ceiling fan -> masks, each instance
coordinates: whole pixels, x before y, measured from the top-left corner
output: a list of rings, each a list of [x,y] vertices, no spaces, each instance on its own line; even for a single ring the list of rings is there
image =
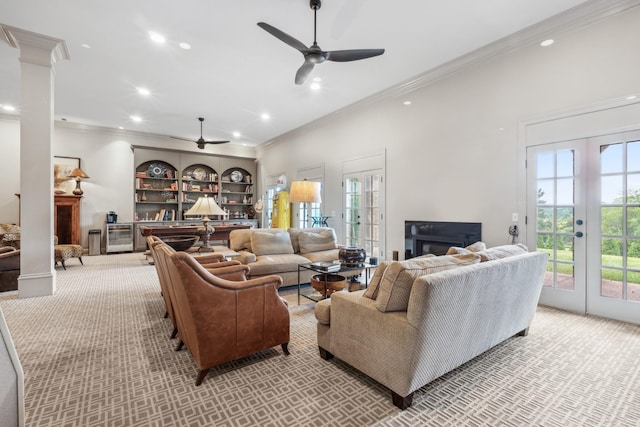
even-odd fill
[[[196,143],[199,149],[204,149],[206,144],[221,144],[231,142],[229,141],[207,141],[203,139],[202,132],[203,122],[205,119],[201,117],[199,117],[201,134],[199,139],[195,141],[183,138],[177,137],[173,137],[173,136],[170,138],[176,139],[194,142]]]
[[[322,63],[326,60],[338,62],[345,62],[359,60],[381,55],[386,51],[383,49],[362,49],[331,51],[323,51],[318,45],[316,39],[317,16],[317,11],[321,6],[321,0],[310,0],[310,6],[314,13],[314,40],[311,46],[307,47],[300,41],[272,26],[261,21],[257,25],[274,36],[302,53],[304,57],[304,63],[298,70],[296,74],[295,81],[297,85],[302,85],[316,64]]]

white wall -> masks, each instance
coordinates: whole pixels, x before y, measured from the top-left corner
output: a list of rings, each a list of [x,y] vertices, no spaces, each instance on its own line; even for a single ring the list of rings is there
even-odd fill
[[[129,222],[133,220],[134,194],[134,158],[131,146],[145,146],[160,149],[175,149],[196,154],[203,153],[193,143],[177,141],[168,138],[142,134],[135,134],[100,128],[74,125],[56,122],[54,134],[54,152],[55,156],[76,157],[81,158],[81,167],[91,177],[80,182],[84,193],[81,206],[82,245],[88,248],[88,230],[101,228],[104,242],[104,226],[107,211],[115,211],[118,215],[118,222]],[[0,143],[3,165],[3,182],[0,188],[0,223],[19,223],[19,203],[15,193],[20,193],[19,169],[20,165],[19,146],[20,124],[17,117],[3,116],[0,120]],[[206,152],[210,154],[220,154],[255,158],[255,149],[236,146],[229,146],[222,149],[217,147],[207,148]],[[34,177],[43,181],[46,177]]]
[[[436,81],[405,96],[379,96],[331,115],[279,138],[257,152],[262,172],[283,171],[291,177],[304,158],[310,164],[325,162],[326,178],[324,212],[342,211],[341,190],[341,165],[344,160],[365,153],[387,150],[387,207],[386,216],[388,253],[392,250],[403,252],[404,220],[461,221],[482,222],[484,239],[490,246],[510,242],[507,232],[513,212],[518,212],[523,226],[524,208],[520,202],[524,176],[523,147],[518,134],[519,123],[530,118],[583,107],[640,92],[638,41],[640,37],[640,7],[569,33],[548,35],[557,41],[552,47],[542,48],[535,44],[501,56]],[[411,106],[402,105],[405,99],[413,101]],[[634,125],[640,128],[640,119],[636,117]]]

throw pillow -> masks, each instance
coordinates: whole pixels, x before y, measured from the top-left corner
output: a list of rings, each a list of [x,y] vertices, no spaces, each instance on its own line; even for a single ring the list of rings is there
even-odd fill
[[[366,290],[363,295],[365,297],[374,300],[376,299],[379,291],[379,285],[385,271],[389,264],[389,262],[383,262],[385,261],[379,263],[379,264],[375,270],[374,274]]]
[[[294,254],[293,249],[289,235],[285,230],[278,233],[260,232],[253,232],[251,236],[251,245],[253,253],[257,256],[279,254]]]
[[[486,250],[486,246],[484,242],[479,241],[470,245],[465,248],[457,247],[450,247],[446,253],[446,255],[461,254],[466,254],[474,252],[480,252]]]
[[[300,253],[308,253],[326,250],[335,249],[337,246],[335,233],[333,229],[328,229],[317,233],[311,232],[300,232],[298,238]]]
[[[462,266],[479,263],[481,258],[479,254],[469,253],[470,254],[449,255],[419,259],[411,259],[399,262],[400,261],[393,262],[387,267],[383,275],[376,300],[376,307],[380,312],[402,311],[406,311],[407,309],[412,286],[415,279],[421,276],[441,271],[453,269]]]
[[[507,245],[499,246],[487,249],[484,251],[479,252],[482,262],[500,259],[520,254],[527,253],[529,249],[524,245],[520,243],[513,245]]]

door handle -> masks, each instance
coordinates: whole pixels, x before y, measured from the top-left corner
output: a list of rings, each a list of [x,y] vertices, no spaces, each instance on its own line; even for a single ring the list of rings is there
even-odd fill
[[[575,233],[575,236],[579,238],[580,238],[584,236],[583,232],[579,231]]]

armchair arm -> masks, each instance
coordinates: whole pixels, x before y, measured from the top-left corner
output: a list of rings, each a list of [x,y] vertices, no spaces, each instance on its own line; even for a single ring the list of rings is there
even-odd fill
[[[193,257],[201,264],[206,264],[222,262],[226,261],[226,258],[220,253],[210,253],[210,254],[195,256]]]
[[[246,281],[246,276],[250,270],[249,266],[243,265],[239,264],[222,267],[206,268],[212,274],[219,278],[232,281]]]
[[[236,265],[241,265],[243,264],[238,261],[234,260],[229,260],[231,261],[227,261],[208,263],[202,263],[200,264],[204,267],[208,269],[212,269]],[[200,262],[199,260],[196,261]]]

